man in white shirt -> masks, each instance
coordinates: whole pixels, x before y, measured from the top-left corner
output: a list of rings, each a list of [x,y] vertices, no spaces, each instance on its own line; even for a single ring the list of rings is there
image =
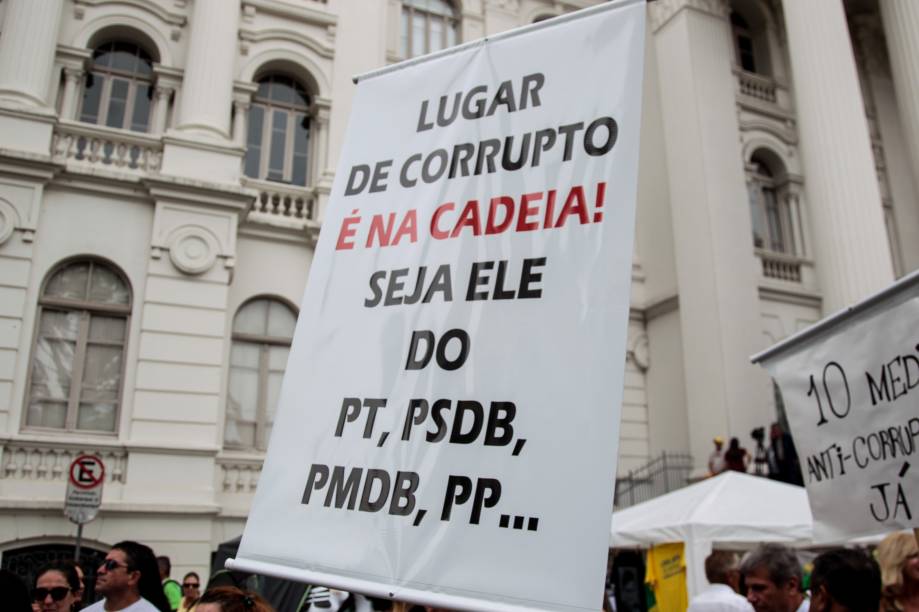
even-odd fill
[[[714,551],[705,559],[705,573],[710,586],[705,590],[693,598],[689,605],[688,612],[753,612],[753,608],[747,600],[735,592],[739,581],[738,560],[736,553],[724,551]]]
[[[161,587],[155,557],[149,547],[135,542],[125,541],[117,544],[111,549],[97,571],[95,592],[104,595],[104,599],[83,609],[86,612],[161,612],[156,606],[141,595],[142,585],[155,602],[162,603],[163,609],[169,609]]]
[[[746,555],[741,562],[740,569],[747,591],[747,599],[756,612],[808,612],[810,602],[804,595],[802,587],[803,574],[801,565],[794,552],[788,547],[778,544],[764,544]]]

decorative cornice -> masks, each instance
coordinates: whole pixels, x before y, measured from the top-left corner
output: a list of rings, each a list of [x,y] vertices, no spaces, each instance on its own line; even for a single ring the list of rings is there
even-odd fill
[[[49,156],[36,153],[0,148],[0,176],[4,175],[27,179],[33,181],[37,181],[44,184],[53,179],[62,169],[62,165],[57,163]]]
[[[515,14],[520,10],[520,0],[486,0],[486,6],[491,9],[496,9],[504,11],[508,13]]]
[[[334,55],[334,47],[304,35],[302,31],[291,28],[275,28],[256,30],[248,28],[240,28],[238,35],[240,42],[240,50],[242,55],[248,55],[249,47],[254,43],[266,41],[280,41],[289,42],[306,48],[321,57],[332,59]]]
[[[82,48],[58,44],[56,50],[56,59],[59,64],[66,68],[84,70],[92,55],[90,50]]]
[[[648,4],[649,17],[653,32],[657,32],[661,28],[683,9],[691,9],[711,15],[718,18],[727,19],[730,13],[730,8],[728,0],[658,0]]]
[[[187,17],[182,14],[166,10],[157,3],[149,0],[73,0],[75,17],[78,19],[83,19],[83,6],[120,5],[132,7],[148,13],[158,18],[164,23],[182,28],[187,23]]]
[[[258,12],[285,18],[296,22],[326,26],[333,26],[337,24],[337,17],[328,12],[305,6],[297,6],[278,0],[243,0],[242,5],[243,21],[252,21]]]
[[[220,209],[229,209],[241,213],[247,209],[258,194],[253,190],[221,183],[213,183],[184,178],[160,175],[145,178],[141,181],[147,188],[153,198],[173,201]]]
[[[184,75],[183,69],[166,66],[158,63],[154,63],[153,70],[157,78],[157,85],[163,87],[174,89],[178,89],[181,85]]]
[[[661,316],[675,311],[679,309],[679,295],[674,295],[669,297],[663,298],[650,303],[644,309],[646,321],[649,322]]]
[[[822,306],[822,296],[819,292],[801,287],[779,287],[766,284],[761,280],[758,288],[758,292],[760,299],[809,307],[819,310]]]

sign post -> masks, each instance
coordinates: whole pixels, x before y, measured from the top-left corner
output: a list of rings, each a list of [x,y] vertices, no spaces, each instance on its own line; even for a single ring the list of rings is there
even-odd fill
[[[343,148],[287,364],[270,445],[238,553],[227,567],[448,609],[488,611],[537,610],[572,612],[598,608],[603,594],[623,392],[637,178],[644,41],[645,1],[620,0],[461,46],[360,77]]]
[[[919,332],[919,272],[914,272],[880,293],[809,328],[751,359],[762,364],[779,383],[797,450],[814,519],[814,538],[821,542],[845,542],[853,537],[919,527]]]
[[[71,462],[68,472],[68,480],[64,508],[64,515],[71,521],[77,524],[77,534],[75,550],[75,560],[79,562],[81,549],[83,525],[96,517],[101,503],[105,472],[104,464],[99,457],[92,455],[80,455]]]

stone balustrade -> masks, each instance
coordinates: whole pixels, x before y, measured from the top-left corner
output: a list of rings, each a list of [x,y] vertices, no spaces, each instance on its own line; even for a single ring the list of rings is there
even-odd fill
[[[225,494],[251,494],[255,492],[262,468],[263,460],[259,458],[238,458],[222,457],[217,460],[220,491]]]
[[[303,228],[315,222],[316,204],[315,193],[313,189],[273,182],[244,178],[244,185],[258,191],[258,196],[248,216],[248,221],[295,228]]]
[[[765,254],[761,256],[762,268],[763,277],[792,282],[800,283],[802,279],[801,270],[801,261],[794,258],[788,258],[774,254]]]
[[[761,285],[764,281],[767,285],[780,286],[796,291],[800,290],[806,293],[811,293],[818,290],[816,271],[812,260],[798,255],[792,255],[757,249],[755,253],[760,262],[761,270]]]
[[[55,128],[52,143],[52,158],[67,165],[90,169],[106,169],[135,174],[157,173],[160,169],[162,160],[163,146],[159,137],[148,134],[85,123],[68,121],[61,121]]]
[[[69,464],[78,456],[84,454],[96,455],[101,458],[105,466],[105,482],[114,482],[125,483],[127,470],[128,453],[124,448],[98,447],[67,443],[11,441],[3,445],[0,461],[0,479],[12,479],[54,482],[67,482]]]
[[[778,100],[777,92],[778,86],[774,79],[766,76],[748,72],[740,69],[735,68],[734,73],[737,79],[738,91],[739,94],[760,100],[769,103],[775,104]]]

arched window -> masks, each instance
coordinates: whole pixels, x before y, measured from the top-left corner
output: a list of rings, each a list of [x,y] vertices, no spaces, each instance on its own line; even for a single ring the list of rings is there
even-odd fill
[[[144,132],[148,131],[153,92],[153,69],[151,57],[139,47],[131,43],[114,41],[101,45],[94,51],[92,66],[86,78],[80,114],[80,121],[116,128]]]
[[[225,440],[226,447],[264,450],[267,446],[279,397],[281,383],[288,356],[296,322],[296,314],[286,303],[270,298],[258,298],[248,302],[241,307],[234,318],[230,363]]]
[[[738,66],[748,72],[757,72],[754,48],[754,40],[753,33],[746,19],[736,12],[732,12],[730,17],[732,26],[732,31],[735,53],[735,60]]]
[[[790,255],[800,255],[800,248],[796,243],[795,238],[797,221],[793,212],[787,187],[787,181],[782,181],[774,170],[760,157],[754,155],[748,167],[749,196],[754,246],[763,250]]]
[[[454,5],[447,0],[402,0],[401,46],[401,56],[407,58],[434,52],[457,44],[459,20]]]
[[[132,298],[130,287],[120,271],[98,260],[79,260],[67,263],[55,270],[44,285],[39,304],[38,327],[32,354],[27,400],[26,425],[32,427],[87,431],[115,432],[123,377],[123,368]]]
[[[270,75],[260,80],[248,117],[247,148],[244,165],[245,175],[253,178],[306,186],[308,178],[307,172],[310,128],[309,114],[310,100],[304,88],[292,79],[282,75]]]

